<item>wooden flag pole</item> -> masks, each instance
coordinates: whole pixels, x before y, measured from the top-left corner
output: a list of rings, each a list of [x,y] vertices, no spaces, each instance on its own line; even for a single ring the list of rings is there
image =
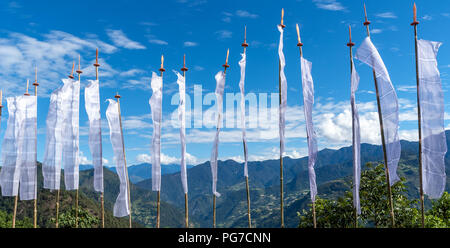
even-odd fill
[[[392,196],[392,192],[390,182],[388,163],[387,156],[385,139],[383,122],[381,110],[380,97],[376,75],[375,69],[373,69],[373,75],[375,86],[377,102],[378,113],[380,126],[380,133],[381,135],[383,152],[385,165],[385,170],[386,178],[388,193],[388,199],[390,208],[391,226],[393,229],[395,226],[395,221],[393,201]],[[365,21],[364,23],[363,23],[366,28],[368,38],[369,36],[370,38],[370,31],[369,26],[371,22],[369,20],[368,22],[366,7],[364,3]]]
[[[157,215],[156,228],[160,228],[160,190],[158,190],[157,193]],[[165,71],[164,66],[164,57],[162,54],[161,59],[161,65],[159,71],[160,71],[161,81],[163,77],[163,72]],[[161,110],[160,117],[162,120],[162,112]]]
[[[75,204],[76,214],[75,213],[76,218],[75,227],[78,228],[78,222],[79,218],[78,218],[79,200],[79,189],[76,189],[76,200]],[[78,69],[77,68],[76,72],[78,75],[78,80],[80,83],[81,85],[81,76],[82,72],[81,67],[81,58],[79,54]]]
[[[35,192],[34,207],[33,226],[35,228],[37,228],[37,150],[36,152],[35,157],[36,165],[35,184]],[[36,100],[37,102],[37,88],[39,85],[39,84],[37,80],[37,65],[35,68],[35,80],[33,84]],[[36,119],[35,126],[36,130],[36,134],[35,147],[37,149],[37,117]]]
[[[186,192],[184,196],[185,198],[185,227],[188,228],[189,228],[189,222],[188,205],[188,195]],[[186,83],[186,71],[188,71],[188,68],[186,66],[186,57],[184,54],[183,59],[183,67],[181,69],[182,73],[183,71],[183,76]]]
[[[283,158],[281,152],[281,139],[280,141],[280,204],[281,224],[281,228],[284,228],[284,211],[283,188]],[[281,98],[282,100],[281,91],[281,62],[279,59],[279,105],[281,105]],[[285,26],[283,23],[284,21],[284,10],[282,7],[281,14],[281,20],[280,25],[284,30]]]
[[[250,196],[249,183],[248,176],[246,176],[245,178],[246,186],[247,202],[247,206],[248,224],[250,229],[252,227],[251,222],[251,214],[250,209],[251,211],[250,204]],[[243,48],[243,53],[246,54],[246,49],[249,45],[246,42],[246,27],[245,25],[244,32],[244,41],[241,45]],[[247,154],[246,146],[246,142],[243,138],[243,141],[244,157],[246,153]],[[241,124],[245,126],[245,122]],[[245,109],[242,110],[245,114]]]
[[[217,195],[213,194],[213,228],[216,228],[216,196]],[[227,50],[226,61],[224,65],[222,65],[224,68],[224,75],[226,75],[226,71],[230,66],[228,64],[229,53],[229,49]],[[216,129],[219,130],[220,128],[220,121],[219,119],[217,125]]]
[[[101,223],[103,229],[105,226],[104,209],[104,192],[101,192],[100,198],[101,204]],[[98,82],[99,78],[99,72],[98,67],[100,67],[100,65],[98,61],[98,49],[96,49],[96,61],[93,65],[95,68],[96,79]],[[101,136],[100,137],[101,139]],[[131,210],[131,207],[130,208]]]
[[[352,42],[351,27],[349,24],[349,41],[347,44],[348,48],[349,46],[350,62],[350,68],[351,76],[352,78],[353,70],[353,65],[354,63],[353,58],[353,54],[352,47],[356,44]],[[358,226],[358,217],[357,210],[358,209],[354,208],[354,228],[357,228]],[[355,148],[356,147],[352,146],[353,154],[355,154]],[[355,125],[354,120],[352,120],[352,127],[356,126]],[[352,116],[354,116],[354,111],[352,107]],[[356,187],[356,185],[353,185],[353,187]],[[356,175],[353,176],[356,177]],[[353,133],[352,135],[354,135]],[[354,195],[353,197],[355,197]]]
[[[124,142],[123,135],[122,121],[121,119],[120,100],[118,100],[122,97],[117,93],[115,96],[115,97],[117,100],[118,106],[119,120],[121,133],[122,141],[122,146],[124,159],[125,167],[125,171],[127,186],[127,190],[128,204],[130,209],[129,220],[129,228],[132,228],[132,214],[131,207],[130,188],[130,184],[129,180],[127,164],[126,159]]]
[[[303,50],[302,52],[303,43],[301,41],[300,33],[298,24],[296,24],[297,37],[298,41],[297,45],[299,48],[300,58],[303,58]],[[312,205],[313,223],[313,227],[315,228],[317,227],[316,216],[315,205],[315,201],[312,201]],[[311,138],[308,135],[307,134],[307,139]]]
[[[413,11],[413,21],[410,26],[414,26],[415,51],[416,72],[417,92],[418,119],[418,123],[419,145],[419,172],[420,192],[421,214],[421,224],[423,229],[425,226],[424,202],[423,179],[423,174],[422,170],[423,166],[422,161],[422,134],[421,111],[420,99],[419,88],[419,82],[420,84],[419,76],[419,72],[418,49],[418,43],[417,26],[419,23],[417,20],[417,10],[416,5],[414,2]]]

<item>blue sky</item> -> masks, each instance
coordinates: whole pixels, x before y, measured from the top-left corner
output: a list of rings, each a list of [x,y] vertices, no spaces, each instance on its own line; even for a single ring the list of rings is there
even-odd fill
[[[296,158],[307,155],[301,88],[299,55],[295,27],[296,22],[300,25],[304,55],[313,65],[316,99],[314,113],[314,122],[319,139],[319,148],[336,148],[351,145],[350,98],[350,73],[348,43],[348,24],[353,28],[353,42],[358,46],[365,37],[363,2],[351,0],[245,1],[182,0],[164,1],[79,1],[1,1],[0,6],[0,86],[6,97],[24,93],[27,78],[34,79],[34,65],[38,66],[39,93],[38,108],[38,160],[42,162],[45,143],[45,125],[50,93],[63,83],[59,80],[69,75],[72,61],[82,54],[82,96],[88,79],[94,79],[95,48],[100,49],[100,78],[102,106],[102,116],[105,121],[106,99],[112,98],[117,91],[121,94],[126,151],[129,165],[149,160],[152,125],[148,101],[151,95],[150,82],[151,72],[159,69],[161,53],[165,56],[163,111],[165,124],[163,128],[163,163],[177,163],[180,152],[178,129],[170,125],[171,114],[178,107],[170,102],[177,90],[176,75],[171,71],[181,69],[183,53],[187,55],[187,93],[193,98],[194,84],[202,86],[204,96],[215,89],[214,75],[222,69],[227,49],[230,49],[230,68],[227,74],[225,93],[239,93],[239,62],[244,25],[247,25],[247,41],[250,45],[247,52],[246,93],[278,93],[278,59],[277,48],[279,36],[276,26],[280,21],[280,9],[285,8],[285,38],[286,74],[288,86],[287,137],[287,155]],[[402,139],[417,140],[417,122],[413,30],[411,26],[413,1],[406,0],[392,1],[366,0],[373,39],[386,65],[399,98],[400,108],[400,134]],[[418,0],[419,38],[444,42],[439,52],[438,61],[446,103],[446,128],[450,129],[449,77],[450,67],[450,34],[441,28],[450,25],[450,3],[443,1],[430,1]],[[357,98],[360,110],[363,143],[380,143],[373,82],[371,69],[357,61],[355,66],[361,77]],[[279,141],[276,120],[277,113],[273,112],[275,120],[269,128],[248,128],[250,161],[277,158]],[[215,128],[187,128],[187,142],[188,162],[194,164],[209,160]],[[240,129],[235,127],[222,129],[219,159],[233,158],[239,161],[243,159]],[[88,146],[88,126],[83,97],[80,106],[80,146],[82,161],[88,163],[91,158]],[[106,121],[103,122],[103,148],[106,165],[113,166],[113,155]],[[6,130],[7,109],[3,109],[0,139]],[[215,106],[203,105],[202,112]]]

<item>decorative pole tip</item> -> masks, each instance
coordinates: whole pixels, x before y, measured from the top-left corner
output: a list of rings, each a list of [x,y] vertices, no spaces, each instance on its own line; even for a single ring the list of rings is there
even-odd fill
[[[117,91],[115,96],[113,96],[117,99],[120,99],[121,97],[118,93]]]
[[[92,64],[96,67],[99,67],[100,65],[98,62],[98,49],[96,49],[96,60],[95,64]]]
[[[282,8],[281,13],[281,19],[280,26],[283,28],[285,28],[284,21],[284,8]]]
[[[363,26],[367,26],[371,24],[370,20],[369,22],[368,19],[367,15],[366,6],[364,2],[364,7],[365,21],[363,24],[365,25]]]
[[[347,46],[352,47],[355,45],[352,41],[351,27],[349,24],[349,43],[347,43]]]
[[[74,61],[73,63],[71,73],[68,77],[71,79],[74,79],[73,73],[74,69]]]
[[[162,54],[161,59],[161,66],[159,70],[160,72],[164,72],[165,70],[163,64],[164,66],[164,57]]]
[[[39,83],[37,81],[37,65],[35,68],[35,80],[33,84],[33,86],[39,86]]]
[[[183,60],[183,68],[182,66],[181,71],[186,72],[184,71],[188,71],[188,68],[186,66],[186,56],[184,53]]]
[[[76,72],[79,74],[83,73],[82,72],[81,67],[81,59],[79,54],[79,58],[78,69]]]
[[[24,95],[26,96],[30,96],[29,92],[28,94],[29,84],[29,79],[27,79],[26,92]]]
[[[249,46],[246,42],[246,27],[245,25],[244,32],[244,42],[240,45],[245,48]]]
[[[303,45],[303,43],[301,41],[299,28],[298,24],[296,24],[296,28],[297,34],[298,42],[297,46],[302,47]]]
[[[413,23],[412,21],[411,26],[416,26],[420,23],[417,21],[417,10],[416,5],[414,2],[413,9]]]
[[[228,62],[229,54],[229,48],[227,51],[226,61],[224,65],[222,66],[226,69],[227,68],[229,68]]]

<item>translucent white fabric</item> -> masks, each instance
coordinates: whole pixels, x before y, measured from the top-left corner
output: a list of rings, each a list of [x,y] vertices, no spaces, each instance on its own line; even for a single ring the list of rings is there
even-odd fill
[[[49,108],[46,121],[47,132],[46,135],[46,146],[43,164],[43,176],[44,180],[43,187],[47,189],[54,190],[60,189],[61,175],[62,151],[62,127],[63,123],[62,98],[66,99],[68,98],[61,95],[67,94],[66,88],[61,87],[51,93]]]
[[[36,137],[37,131],[36,127],[37,109],[37,98],[34,96],[20,96],[7,98],[8,110],[9,115],[7,129],[5,133],[2,149],[2,168],[0,174],[0,183],[3,196],[16,196],[19,192],[21,200],[31,200],[36,199],[36,184],[37,172],[36,149]]]
[[[392,185],[400,180],[397,174],[397,169],[401,151],[401,147],[399,139],[398,130],[399,117],[397,96],[391,81],[390,77],[383,61],[382,60],[380,55],[371,41],[369,37],[367,37],[360,46],[357,51],[356,56],[357,59],[373,68],[375,72],[378,87],[383,124],[386,149],[387,160],[389,172],[390,184]]]
[[[180,163],[181,175],[181,180],[184,192],[186,194],[188,193],[187,176],[186,162],[185,158],[186,152],[185,129],[185,121],[186,117],[185,110],[185,77],[183,77],[180,73],[176,72],[175,72],[177,76],[177,83],[179,87],[179,92],[180,98],[178,110],[178,118],[180,122],[180,130],[181,152],[181,159]]]
[[[216,84],[216,88],[215,93],[217,101],[217,113],[216,117],[217,121],[216,133],[213,146],[210,163],[211,167],[212,179],[212,191],[215,196],[220,197],[220,193],[217,192],[217,182],[218,160],[218,148],[219,142],[220,124],[222,123],[223,105],[223,97],[225,82],[225,76],[224,72],[220,71],[215,76]]]
[[[360,150],[360,126],[359,115],[356,103],[355,94],[358,88],[360,78],[356,70],[353,61],[353,57],[352,60],[351,86],[351,97],[352,119],[352,137],[353,159],[353,172],[354,176],[353,189],[353,204],[359,216],[361,214],[360,201],[359,191],[360,185],[361,167]]]
[[[287,80],[284,72],[285,64],[285,57],[283,51],[283,35],[284,31],[282,27],[278,24],[278,29],[280,33],[280,37],[278,50],[280,67],[279,69],[280,75],[280,91],[281,95],[280,99],[281,99],[279,107],[279,125],[280,145],[280,156],[283,156],[285,148],[285,115],[287,103]]]
[[[152,120],[153,125],[152,148],[151,147],[152,152],[151,156],[152,164],[152,191],[160,191],[161,187],[161,135],[162,113],[162,77],[158,76],[155,72],[152,72],[151,87],[153,92],[149,102],[151,110]]]
[[[69,96],[69,100],[63,99],[62,107],[64,115],[63,132],[63,162],[65,182],[65,190],[74,190],[78,189],[79,183],[79,109],[80,87],[80,82],[70,79],[63,79],[64,84],[63,88],[68,87]]]
[[[423,190],[431,199],[440,198],[444,192],[446,183],[445,163],[444,158],[447,151],[446,137],[444,126],[444,98],[439,71],[437,65],[437,56],[438,50],[442,43],[423,40],[418,40],[419,77],[419,95],[421,110],[422,155]]]
[[[94,169],[94,187],[95,191],[100,192],[104,192],[103,177],[102,152],[101,118],[100,108],[99,85],[99,80],[89,80],[89,85],[85,89],[85,108],[88,115],[89,121],[89,145],[92,156],[92,158]]]
[[[241,76],[240,74],[239,88],[240,87],[241,98],[240,102],[241,116],[242,134],[244,150],[244,176],[248,178],[248,152],[247,148],[246,131],[246,123],[245,116],[246,112],[245,101],[245,77],[246,59],[246,55],[247,54],[243,53],[241,54],[242,58],[239,62]]]
[[[312,112],[314,101],[314,85],[311,73],[312,63],[302,57],[301,58],[301,66],[302,82],[303,94],[304,112],[306,124],[307,139],[308,147],[308,170],[309,174],[310,188],[311,199],[314,203],[317,193],[316,176],[314,167],[316,162],[318,149],[317,150],[317,145],[316,134],[314,130],[313,123]]]
[[[120,183],[120,188],[119,194],[114,205],[113,214],[116,217],[121,217],[129,215],[131,206],[129,205],[128,196],[128,192],[129,182],[127,176],[125,159],[125,155],[123,147],[123,139],[120,120],[119,115],[118,103],[112,99],[108,99],[109,105],[107,109],[106,114],[109,126],[110,132],[110,139],[112,144],[114,155],[114,159],[116,163],[116,171],[118,175]]]

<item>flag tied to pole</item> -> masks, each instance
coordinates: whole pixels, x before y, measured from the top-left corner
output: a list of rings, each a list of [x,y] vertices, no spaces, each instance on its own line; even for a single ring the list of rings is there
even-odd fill
[[[279,69],[280,75],[280,94],[279,117],[279,124],[280,146],[280,157],[282,157],[284,153],[285,145],[285,115],[287,103],[287,80],[284,72],[285,64],[285,57],[283,51],[283,35],[284,31],[281,25],[277,25],[278,29],[280,33],[280,37],[278,50],[280,67]]]
[[[220,197],[220,193],[217,192],[217,181],[218,159],[218,151],[219,139],[220,127],[222,122],[223,102],[223,97],[225,81],[225,76],[224,72],[220,71],[215,76],[216,84],[216,88],[215,93],[217,101],[217,112],[216,116],[217,124],[216,134],[214,139],[214,143],[210,162],[211,166],[212,180],[212,191],[215,196]]]
[[[391,186],[395,183],[400,180],[397,174],[397,168],[401,152],[401,147],[399,139],[398,130],[399,117],[397,96],[391,81],[390,77],[383,61],[375,46],[374,46],[369,37],[367,37],[360,46],[357,51],[356,56],[357,59],[373,68],[375,72],[376,77],[383,124],[384,134],[386,149],[386,153],[389,172],[390,182]]]
[[[106,113],[107,118],[110,130],[110,138],[112,145],[114,154],[114,158],[116,163],[116,171],[118,175],[120,183],[119,194],[114,205],[113,213],[115,217],[123,217],[129,215],[131,206],[129,205],[128,196],[128,180],[127,176],[125,160],[125,155],[123,147],[123,139],[120,120],[119,113],[119,109],[118,102],[108,98],[109,104]]]
[[[317,147],[316,134],[313,125],[312,112],[314,100],[314,85],[311,73],[312,63],[302,57],[301,58],[301,68],[302,82],[303,94],[304,112],[306,124],[307,139],[308,145],[308,170],[309,174],[310,188],[311,199],[314,203],[317,193],[316,176],[314,168],[317,157]]]
[[[89,85],[85,89],[85,108],[88,115],[89,121],[89,145],[92,156],[92,158],[94,169],[94,187],[95,191],[100,192],[104,192],[103,177],[102,152],[101,120],[100,106],[99,87],[99,80],[89,80]]]
[[[155,72],[152,72],[151,87],[153,92],[149,102],[151,110],[152,120],[153,125],[152,146],[151,150],[152,152],[151,156],[152,166],[152,191],[160,191],[161,187],[161,135],[162,113],[162,77],[158,76]]]
[[[186,152],[185,129],[185,120],[186,116],[185,109],[185,77],[180,74],[181,73],[175,72],[177,76],[177,83],[179,87],[179,95],[180,97],[178,111],[178,118],[180,122],[180,130],[181,152],[181,160],[180,164],[181,168],[181,179],[184,192],[186,195],[188,192],[187,178],[186,163]]]
[[[64,120],[62,129],[63,131],[62,142],[63,146],[62,150],[63,158],[62,158],[64,170],[65,182],[65,186],[66,190],[76,190],[79,186],[79,109],[80,87],[80,82],[70,79],[63,79],[64,87],[67,87],[69,98],[66,103],[63,102],[63,106]]]
[[[245,102],[245,77],[246,59],[246,55],[247,54],[243,53],[241,54],[242,58],[239,62],[239,64],[241,72],[239,84],[241,96],[240,104],[241,114],[242,135],[243,139],[244,153],[244,176],[248,178],[248,152],[247,148],[246,131],[246,124],[245,115],[246,111]]]
[[[31,200],[36,199],[36,179],[37,172],[36,149],[36,139],[37,129],[36,125],[37,115],[37,96],[19,96],[17,97],[11,97],[7,98],[8,111],[9,116],[3,142],[2,151],[2,168],[0,174],[0,183],[3,196],[17,196],[19,193],[19,184],[20,186],[20,200]]]
[[[418,47],[419,71],[419,95],[421,110],[421,116],[422,150],[422,164],[423,186],[424,193],[433,199],[440,198],[445,190],[446,178],[444,157],[447,151],[446,138],[444,126],[444,99],[439,71],[437,65],[437,56],[438,50],[442,43],[423,40],[418,40]]]
[[[356,211],[358,215],[361,214],[360,201],[359,193],[361,170],[360,145],[360,126],[359,115],[356,103],[355,96],[355,92],[357,91],[360,79],[353,62],[353,57],[352,59],[351,88],[351,97],[352,119],[352,137],[353,159],[353,172],[354,176],[353,189],[353,204]]]

